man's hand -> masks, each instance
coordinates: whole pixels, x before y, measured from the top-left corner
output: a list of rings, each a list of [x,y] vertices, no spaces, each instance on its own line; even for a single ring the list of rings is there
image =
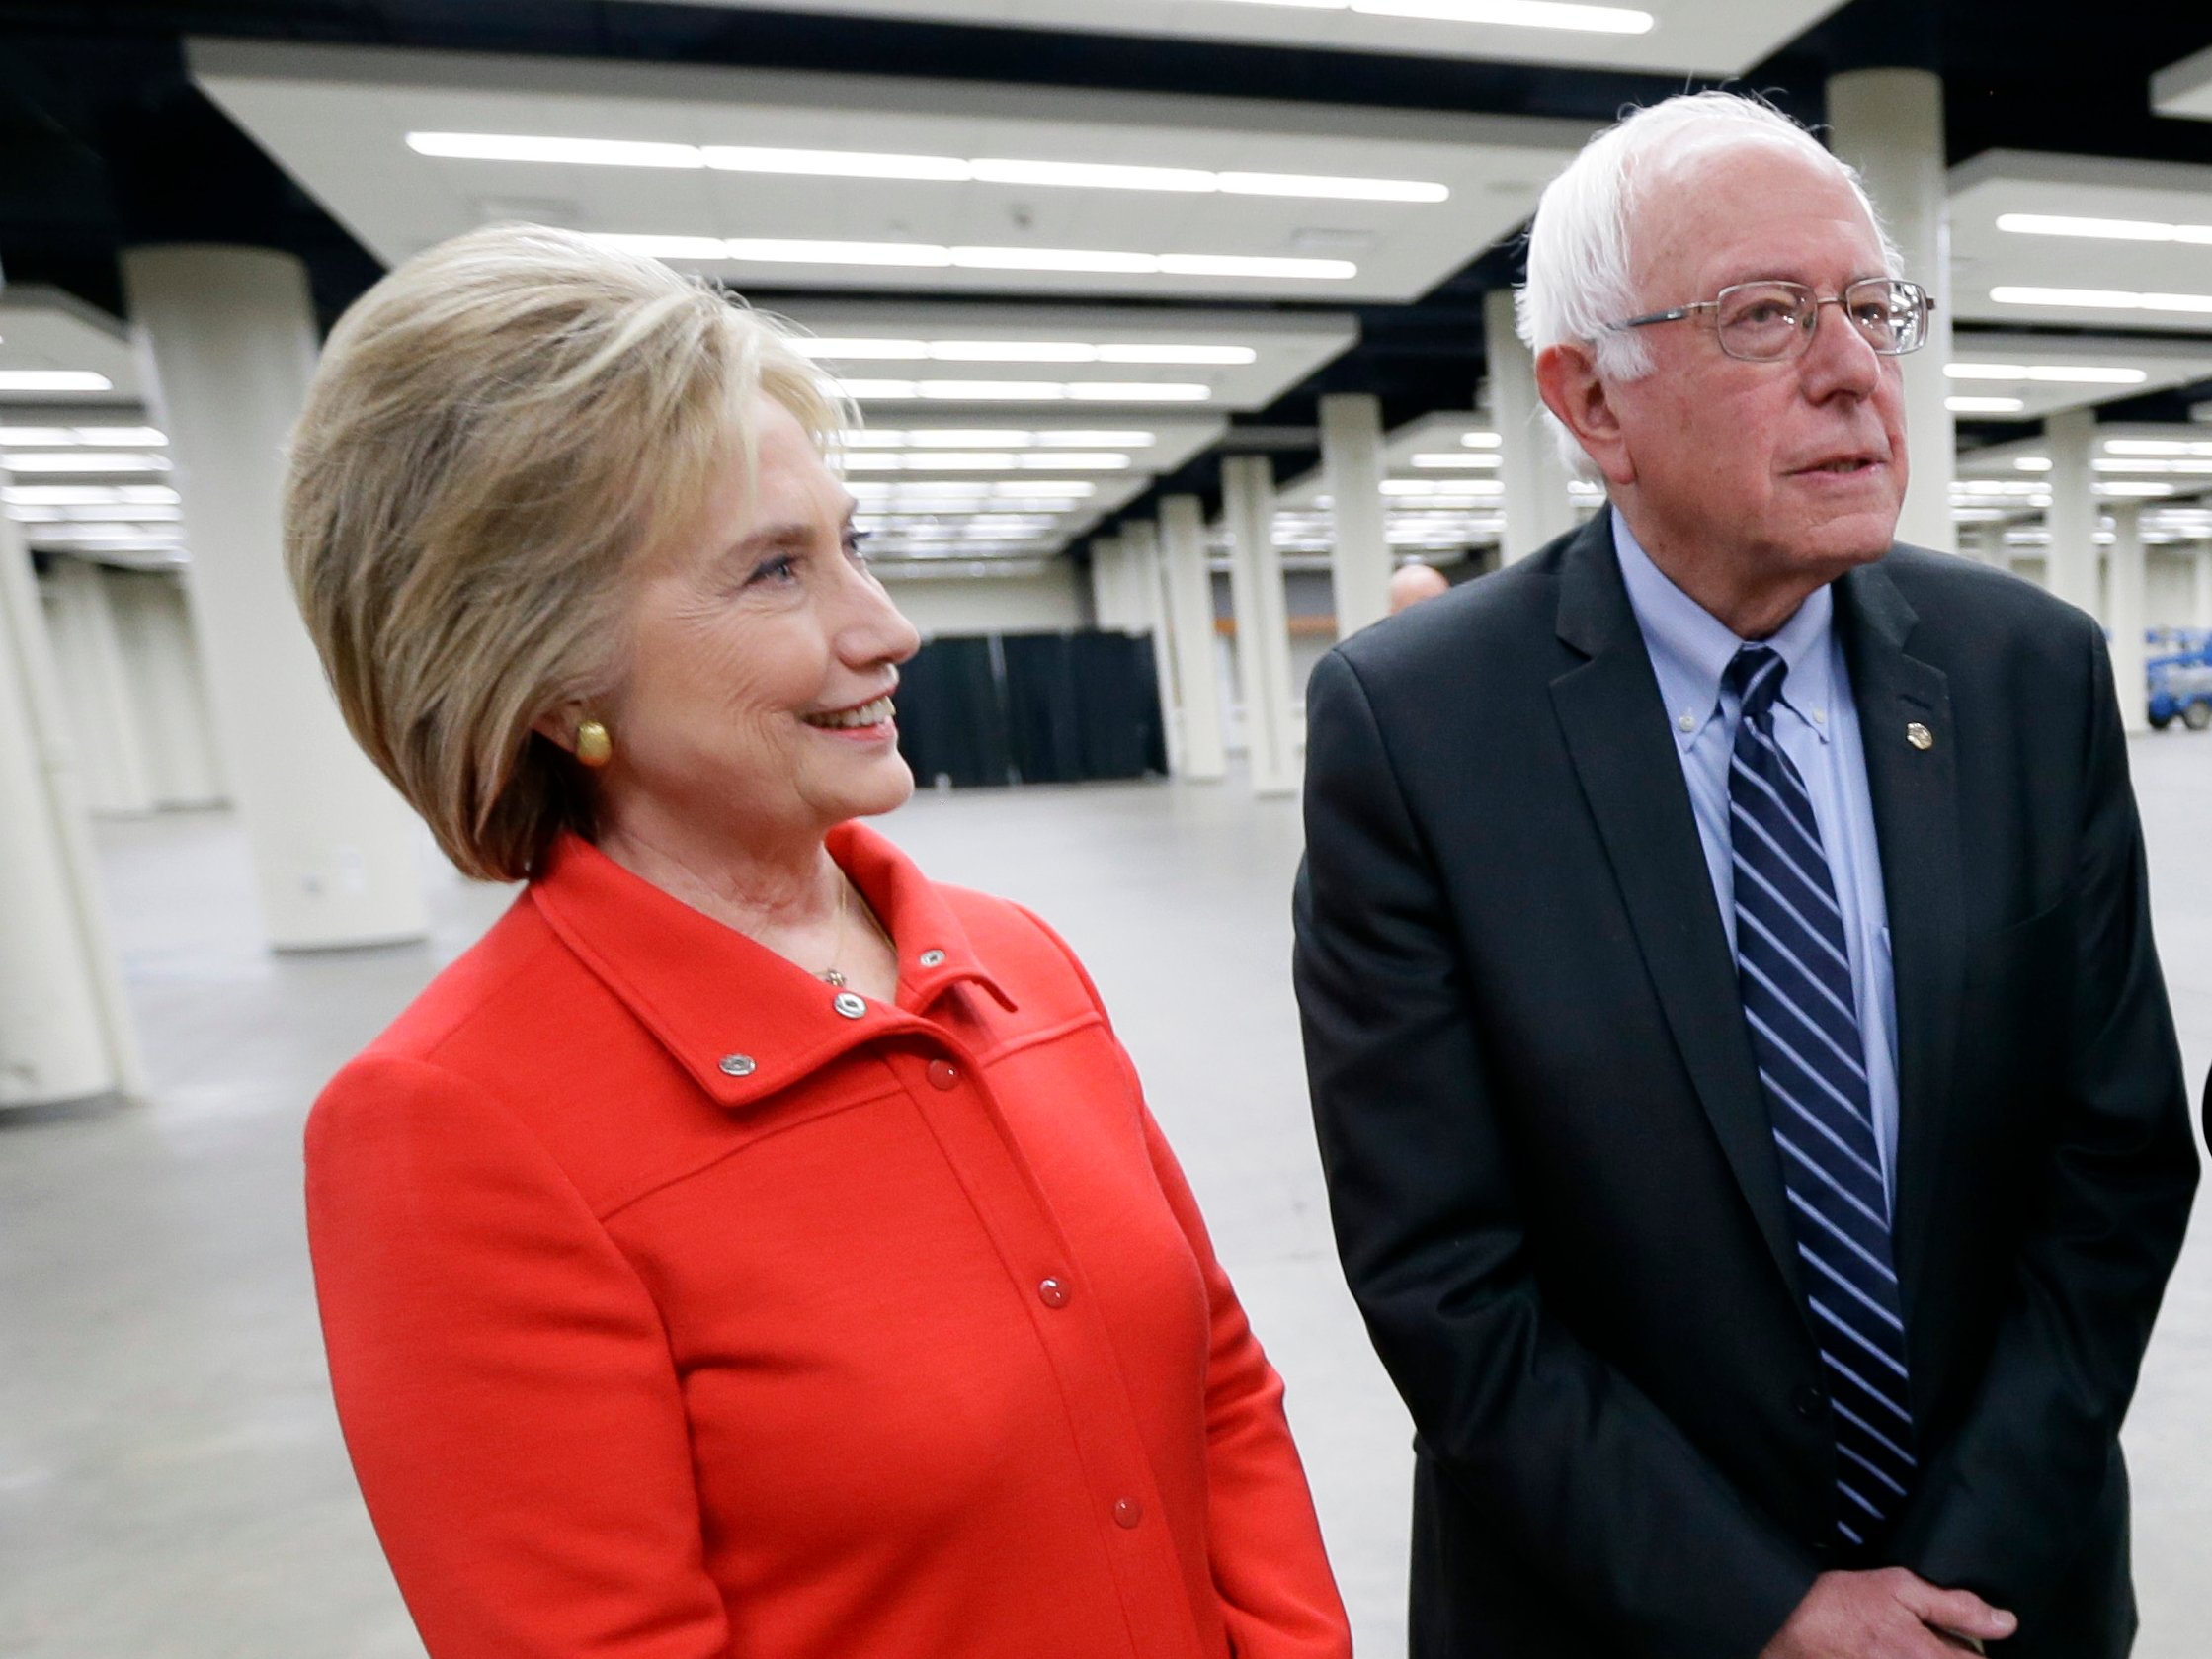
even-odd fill
[[[1969,1591],[1939,1589],[1901,1567],[1870,1571],[1823,1573],[1761,1654],[1760,1659],[1952,1659],[1968,1644],[1955,1638],[2002,1639],[2014,1633],[2017,1621],[2011,1613],[1994,1608]]]

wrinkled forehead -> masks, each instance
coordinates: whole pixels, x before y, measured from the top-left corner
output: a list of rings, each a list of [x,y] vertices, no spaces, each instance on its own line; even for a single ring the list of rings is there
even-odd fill
[[[1787,274],[1788,260],[1802,253],[1803,226],[1814,220],[1833,227],[1835,237],[1855,245],[1854,275],[1883,275],[1889,263],[1885,242],[1863,197],[1843,165],[1810,142],[1800,145],[1779,136],[1726,130],[1686,133],[1661,153],[1639,156],[1626,181],[1624,218],[1630,270],[1639,290],[1677,285],[1728,249],[1740,254],[1725,280]],[[1774,268],[1763,269],[1767,249],[1773,253]]]

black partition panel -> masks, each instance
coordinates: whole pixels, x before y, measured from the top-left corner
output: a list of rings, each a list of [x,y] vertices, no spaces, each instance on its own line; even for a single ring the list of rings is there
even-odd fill
[[[928,788],[942,780],[957,788],[1008,784],[1013,776],[1004,700],[999,688],[994,639],[980,636],[937,638],[928,643],[903,668],[896,698],[900,747],[920,786]]]
[[[945,781],[958,788],[1011,782],[1055,783],[1133,778],[1166,771],[1165,734],[1150,638],[1098,630],[943,637],[932,640],[904,670],[898,701],[902,750],[923,787]]]

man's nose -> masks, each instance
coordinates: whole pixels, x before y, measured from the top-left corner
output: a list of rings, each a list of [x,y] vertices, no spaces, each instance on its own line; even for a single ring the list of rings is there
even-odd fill
[[[1881,375],[1881,356],[1853,323],[1840,297],[1820,300],[1816,305],[1814,335],[1800,364],[1809,395],[1819,399],[1839,393],[1861,397],[1870,395]]]

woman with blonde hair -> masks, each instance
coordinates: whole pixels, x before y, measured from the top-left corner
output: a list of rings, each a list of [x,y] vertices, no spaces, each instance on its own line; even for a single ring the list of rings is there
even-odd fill
[[[841,410],[775,323],[661,266],[563,231],[488,229],[429,250],[372,288],[332,333],[290,459],[286,556],[351,730],[469,875],[528,882],[505,916],[327,1087],[307,1125],[307,1215],[334,1390],[365,1499],[425,1642],[436,1659],[1342,1659],[1350,1643],[1273,1374],[1252,1335],[1089,979],[1055,934],[1016,905],[935,883],[860,820],[908,798],[891,698],[916,638],[859,553],[851,498],[830,465]]]

